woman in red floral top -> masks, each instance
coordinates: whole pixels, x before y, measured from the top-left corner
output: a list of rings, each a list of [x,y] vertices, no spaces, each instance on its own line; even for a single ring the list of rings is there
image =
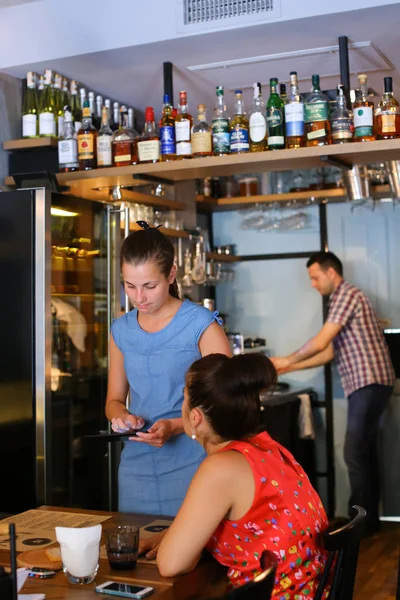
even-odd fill
[[[280,600],[304,600],[313,598],[326,560],[325,553],[318,546],[318,534],[329,525],[322,504],[303,470],[290,453],[277,443],[265,432],[259,434],[260,392],[276,384],[276,371],[271,361],[263,354],[238,355],[231,358],[218,354],[211,354],[195,362],[187,374],[184,402],[182,412],[185,432],[204,447],[208,455],[195,474],[183,503],[173,523],[163,537],[158,550],[159,539],[142,543],[141,552],[149,551],[149,559],[157,552],[157,562],[161,575],[172,576],[193,569],[200,557],[202,550],[206,547],[220,563],[228,567],[228,578],[235,588],[254,578],[260,571],[260,557],[265,549],[272,551],[279,560],[273,596]]]

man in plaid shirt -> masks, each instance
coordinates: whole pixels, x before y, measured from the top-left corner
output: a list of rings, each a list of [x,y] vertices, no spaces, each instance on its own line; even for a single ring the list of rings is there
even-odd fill
[[[367,533],[373,533],[379,530],[379,476],[377,450],[377,438],[380,419],[389,401],[393,388],[395,376],[388,349],[376,315],[366,295],[343,279],[343,269],[341,261],[331,252],[321,252],[311,256],[307,264],[311,284],[322,296],[330,296],[328,317],[321,330],[297,351],[286,357],[276,357],[272,359],[279,373],[311,368],[325,364],[335,358],[348,404],[348,416],[344,452],[349,475],[351,491],[349,509],[355,504],[362,506],[368,511]]]

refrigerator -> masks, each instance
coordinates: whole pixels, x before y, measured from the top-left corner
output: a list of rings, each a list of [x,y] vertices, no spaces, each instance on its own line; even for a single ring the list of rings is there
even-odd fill
[[[109,510],[116,508],[116,450],[114,445],[84,437],[108,428],[104,412],[107,380],[109,327],[120,308],[119,267],[116,259],[120,237],[118,212],[110,205],[59,194],[44,188],[0,192],[0,317],[1,321],[0,368],[0,453],[2,476],[0,499],[0,513],[15,513],[44,504],[50,505]]]

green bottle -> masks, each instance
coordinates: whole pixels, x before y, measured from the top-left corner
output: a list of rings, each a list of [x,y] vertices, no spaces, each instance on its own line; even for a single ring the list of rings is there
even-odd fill
[[[284,103],[283,101],[277,92],[278,78],[270,78],[270,88],[271,92],[267,104],[266,117],[267,115],[267,138],[268,148],[271,150],[285,149],[285,137],[284,114]]]
[[[37,123],[38,115],[38,107],[36,89],[36,74],[31,71],[27,72],[27,87],[24,99],[22,115],[22,138],[33,138],[38,137],[38,127]]]
[[[230,124],[224,99],[224,88],[218,85],[216,89],[217,100],[214,111],[214,117],[212,121],[212,133],[213,151],[214,155],[222,155],[229,154],[230,150]]]
[[[56,110],[52,86],[52,71],[46,68],[44,80],[44,89],[41,98],[41,103],[39,115],[39,135],[42,137],[56,137]]]

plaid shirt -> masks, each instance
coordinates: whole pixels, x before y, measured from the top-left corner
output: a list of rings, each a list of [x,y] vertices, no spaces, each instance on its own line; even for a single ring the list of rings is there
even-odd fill
[[[395,374],[386,343],[375,313],[367,296],[355,287],[343,280],[336,289],[330,298],[327,322],[343,325],[333,342],[335,358],[346,397],[357,390],[371,384],[378,384],[390,386],[394,384]]]

